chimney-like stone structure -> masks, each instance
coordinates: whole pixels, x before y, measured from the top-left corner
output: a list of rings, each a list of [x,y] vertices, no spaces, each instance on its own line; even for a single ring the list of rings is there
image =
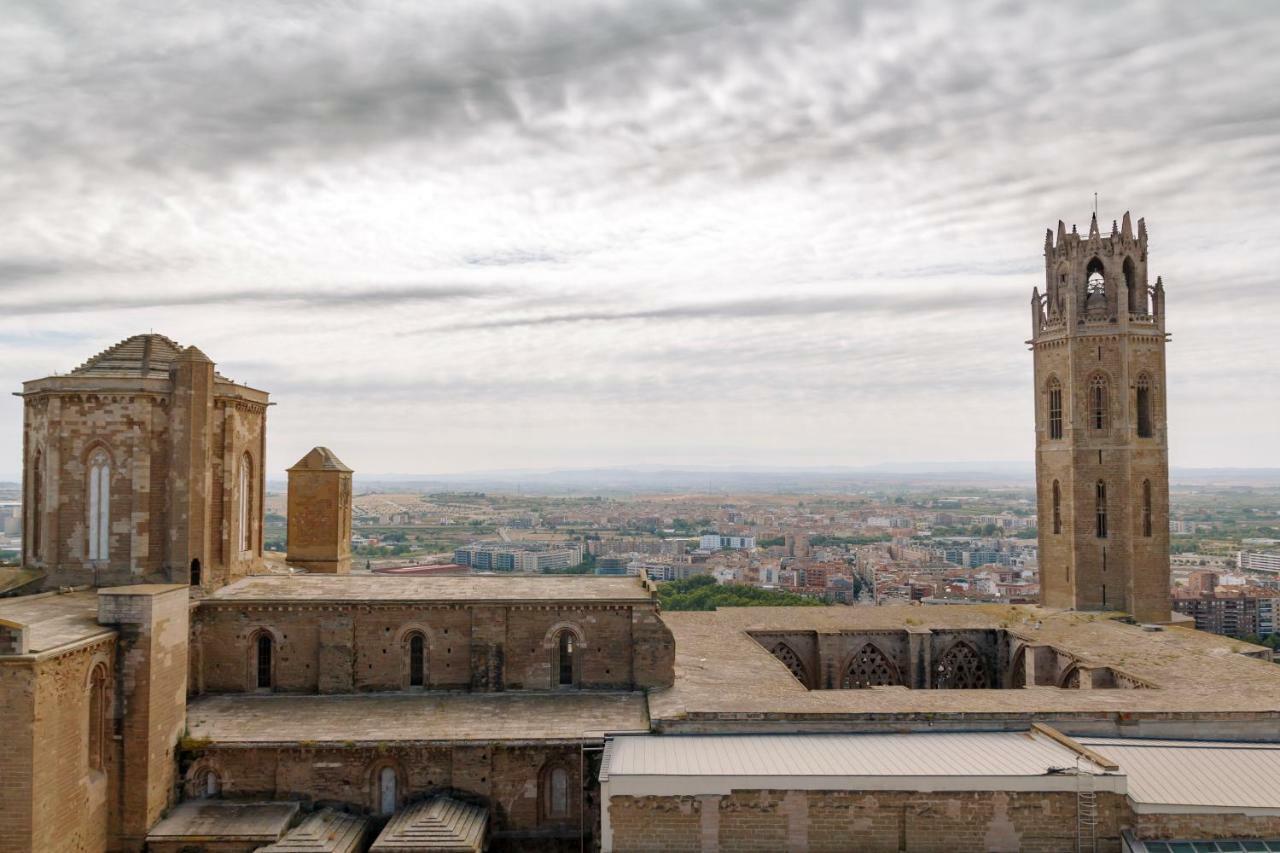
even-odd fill
[[[287,562],[315,573],[347,574],[350,570],[351,560],[350,546],[352,511],[352,470],[341,462],[332,451],[324,447],[315,447],[288,470],[288,535]]]

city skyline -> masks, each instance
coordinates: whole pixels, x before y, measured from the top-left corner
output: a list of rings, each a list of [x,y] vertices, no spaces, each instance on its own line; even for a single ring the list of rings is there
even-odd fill
[[[1027,292],[1042,281],[1042,233],[1062,219],[1086,231],[1097,191],[1103,231],[1128,209],[1151,229],[1152,269],[1168,286],[1170,460],[1175,467],[1277,467],[1280,453],[1270,440],[1280,404],[1259,391],[1280,379],[1280,350],[1268,322],[1280,304],[1273,282],[1280,123],[1260,93],[1280,79],[1280,17],[1262,3],[1213,8],[1152,2],[1102,6],[1074,18],[1053,9],[818,3],[614,3],[538,9],[512,4],[331,9],[304,19],[264,10],[173,11],[134,18],[55,4],[13,5],[0,22],[8,123],[1,129],[0,382],[15,392],[24,378],[69,371],[91,354],[149,328],[205,350],[225,375],[274,395],[266,462],[273,477],[305,452],[317,420],[340,456],[358,472],[396,474],[663,465],[753,468],[863,467],[887,460],[1030,461],[1033,445]],[[22,404],[7,394],[0,405],[0,478],[17,478]]]

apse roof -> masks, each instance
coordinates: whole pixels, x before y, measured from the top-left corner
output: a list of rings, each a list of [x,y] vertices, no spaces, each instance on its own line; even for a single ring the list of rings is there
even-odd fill
[[[181,345],[164,335],[150,333],[131,336],[93,356],[72,371],[72,375],[91,376],[139,376],[151,378],[168,378],[170,365],[184,349]]]

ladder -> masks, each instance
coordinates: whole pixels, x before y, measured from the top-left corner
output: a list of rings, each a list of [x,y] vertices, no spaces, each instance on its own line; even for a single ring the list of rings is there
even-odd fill
[[[1081,770],[1077,761],[1076,781],[1077,795],[1077,828],[1076,849],[1077,853],[1096,853],[1097,849],[1096,827],[1098,822],[1097,807],[1097,799],[1093,775],[1087,771]]]

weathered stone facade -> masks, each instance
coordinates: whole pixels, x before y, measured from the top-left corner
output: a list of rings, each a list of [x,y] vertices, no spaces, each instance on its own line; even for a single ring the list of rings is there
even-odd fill
[[[352,471],[327,448],[317,446],[288,470],[287,520],[288,562],[311,572],[342,574],[349,572],[351,561]]]
[[[1034,353],[1037,486],[1041,599],[1045,606],[1084,610],[1129,612],[1142,622],[1164,622],[1170,618],[1169,587],[1168,477],[1165,357],[1165,299],[1162,281],[1148,287],[1147,231],[1141,219],[1135,236],[1128,212],[1108,237],[1101,236],[1095,215],[1086,239],[1059,223],[1057,236],[1045,233],[1046,290],[1033,292],[1031,345]]]
[[[267,394],[227,380],[215,372],[213,363],[195,347],[182,348],[162,335],[148,334],[126,339],[71,372],[24,383],[24,507],[23,564],[46,572],[46,587],[81,584],[106,585],[152,581],[192,582],[209,589],[245,574],[261,560]]]

